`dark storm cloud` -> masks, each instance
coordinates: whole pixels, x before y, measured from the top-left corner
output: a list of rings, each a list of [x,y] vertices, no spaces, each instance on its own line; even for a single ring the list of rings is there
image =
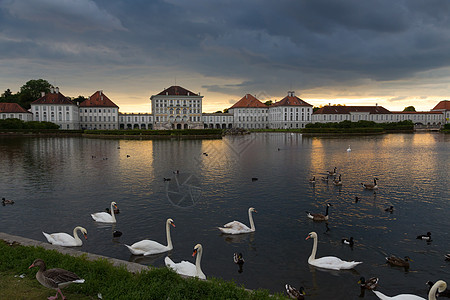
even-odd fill
[[[356,84],[363,79],[380,81],[406,79],[420,72],[450,66],[449,0],[400,0],[396,1],[386,0],[363,1],[359,0],[325,0],[235,1],[171,0],[167,1],[53,0],[36,1],[28,0],[5,0],[0,3],[0,59],[24,59],[71,63],[78,66],[102,68],[105,64],[131,67],[171,68],[215,78],[235,79],[238,84],[222,84],[202,85],[209,90],[240,95],[246,92],[268,90],[275,92],[284,91],[291,85],[306,88],[347,84]]]

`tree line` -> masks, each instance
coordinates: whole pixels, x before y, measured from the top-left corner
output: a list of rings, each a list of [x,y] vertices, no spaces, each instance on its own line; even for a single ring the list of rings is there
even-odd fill
[[[34,80],[30,80],[23,85],[18,92],[14,94],[9,88],[2,93],[0,97],[0,103],[18,103],[22,107],[27,110],[31,108],[31,102],[35,101],[41,97],[41,92],[49,93],[51,88],[55,88],[47,80],[41,79]],[[74,98],[68,97],[67,98],[75,102],[79,102],[80,103],[87,99],[87,98],[83,96],[79,96]]]

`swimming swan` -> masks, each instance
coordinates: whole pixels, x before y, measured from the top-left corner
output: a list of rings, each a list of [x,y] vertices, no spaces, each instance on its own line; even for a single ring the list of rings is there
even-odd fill
[[[117,206],[115,202],[111,202],[111,209],[110,207],[111,214],[109,214],[105,212],[100,212],[92,214],[91,215],[93,219],[97,222],[108,223],[116,223],[116,217],[115,219],[114,209],[117,209]]]
[[[165,262],[166,266],[176,271],[176,273],[193,277],[197,277],[201,279],[206,279],[206,275],[202,272],[200,264],[202,255],[202,244],[197,244],[194,249],[192,256],[194,256],[197,254],[195,265],[190,262],[186,261],[182,261],[179,263],[174,263],[168,256],[165,258]]]
[[[131,245],[125,245],[130,251],[134,255],[145,255],[143,256],[161,253],[169,251],[173,249],[170,233],[170,225],[175,226],[173,220],[169,218],[166,222],[166,226],[167,246],[165,246],[155,241],[151,240],[142,240]]]
[[[249,219],[250,223],[250,228],[246,225],[238,221],[233,221],[226,224],[222,227],[218,227],[218,228],[222,233],[229,234],[240,234],[253,232],[255,231],[255,227],[252,215],[252,212],[258,213],[257,212],[252,206],[248,210]]]
[[[427,299],[411,294],[401,294],[391,297],[385,295],[378,291],[373,291],[378,298],[384,300],[425,300]],[[446,289],[447,285],[444,281],[440,280],[433,285],[428,294],[428,300],[436,300],[436,291],[442,292]]]

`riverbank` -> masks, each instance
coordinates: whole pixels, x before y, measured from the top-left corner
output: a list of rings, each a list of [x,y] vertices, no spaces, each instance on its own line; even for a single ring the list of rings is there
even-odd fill
[[[34,277],[37,269],[27,269],[36,258],[42,258],[47,264],[48,268],[61,268],[70,270],[86,280],[84,284],[74,284],[64,289],[64,293],[68,299],[97,299],[100,293],[104,299],[258,299],[287,299],[282,295],[271,295],[265,290],[248,291],[232,282],[228,282],[218,279],[201,280],[194,278],[184,278],[167,268],[151,268],[135,263],[83,252],[70,248],[60,247],[37,241],[0,232],[0,287],[3,296],[8,295],[7,299],[39,299],[54,295],[54,291],[41,286]]]

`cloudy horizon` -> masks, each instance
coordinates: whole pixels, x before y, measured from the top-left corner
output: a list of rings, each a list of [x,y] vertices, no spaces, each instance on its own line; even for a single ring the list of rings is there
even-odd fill
[[[282,99],[291,89],[304,100],[315,106],[330,104],[363,105],[381,105],[394,112],[412,104],[419,111],[429,111],[440,101],[446,99],[450,72],[450,2],[445,0],[378,0],[374,1],[342,0],[221,1],[139,0],[132,1],[80,0],[3,0],[0,5],[0,92],[10,89],[15,94],[28,80],[43,78],[59,88],[64,95],[72,97],[92,95],[96,90],[101,90],[120,107],[121,112],[150,112],[149,98],[172,85],[178,85],[204,96],[203,111],[212,112],[228,108],[248,93],[258,96],[261,101]]]

